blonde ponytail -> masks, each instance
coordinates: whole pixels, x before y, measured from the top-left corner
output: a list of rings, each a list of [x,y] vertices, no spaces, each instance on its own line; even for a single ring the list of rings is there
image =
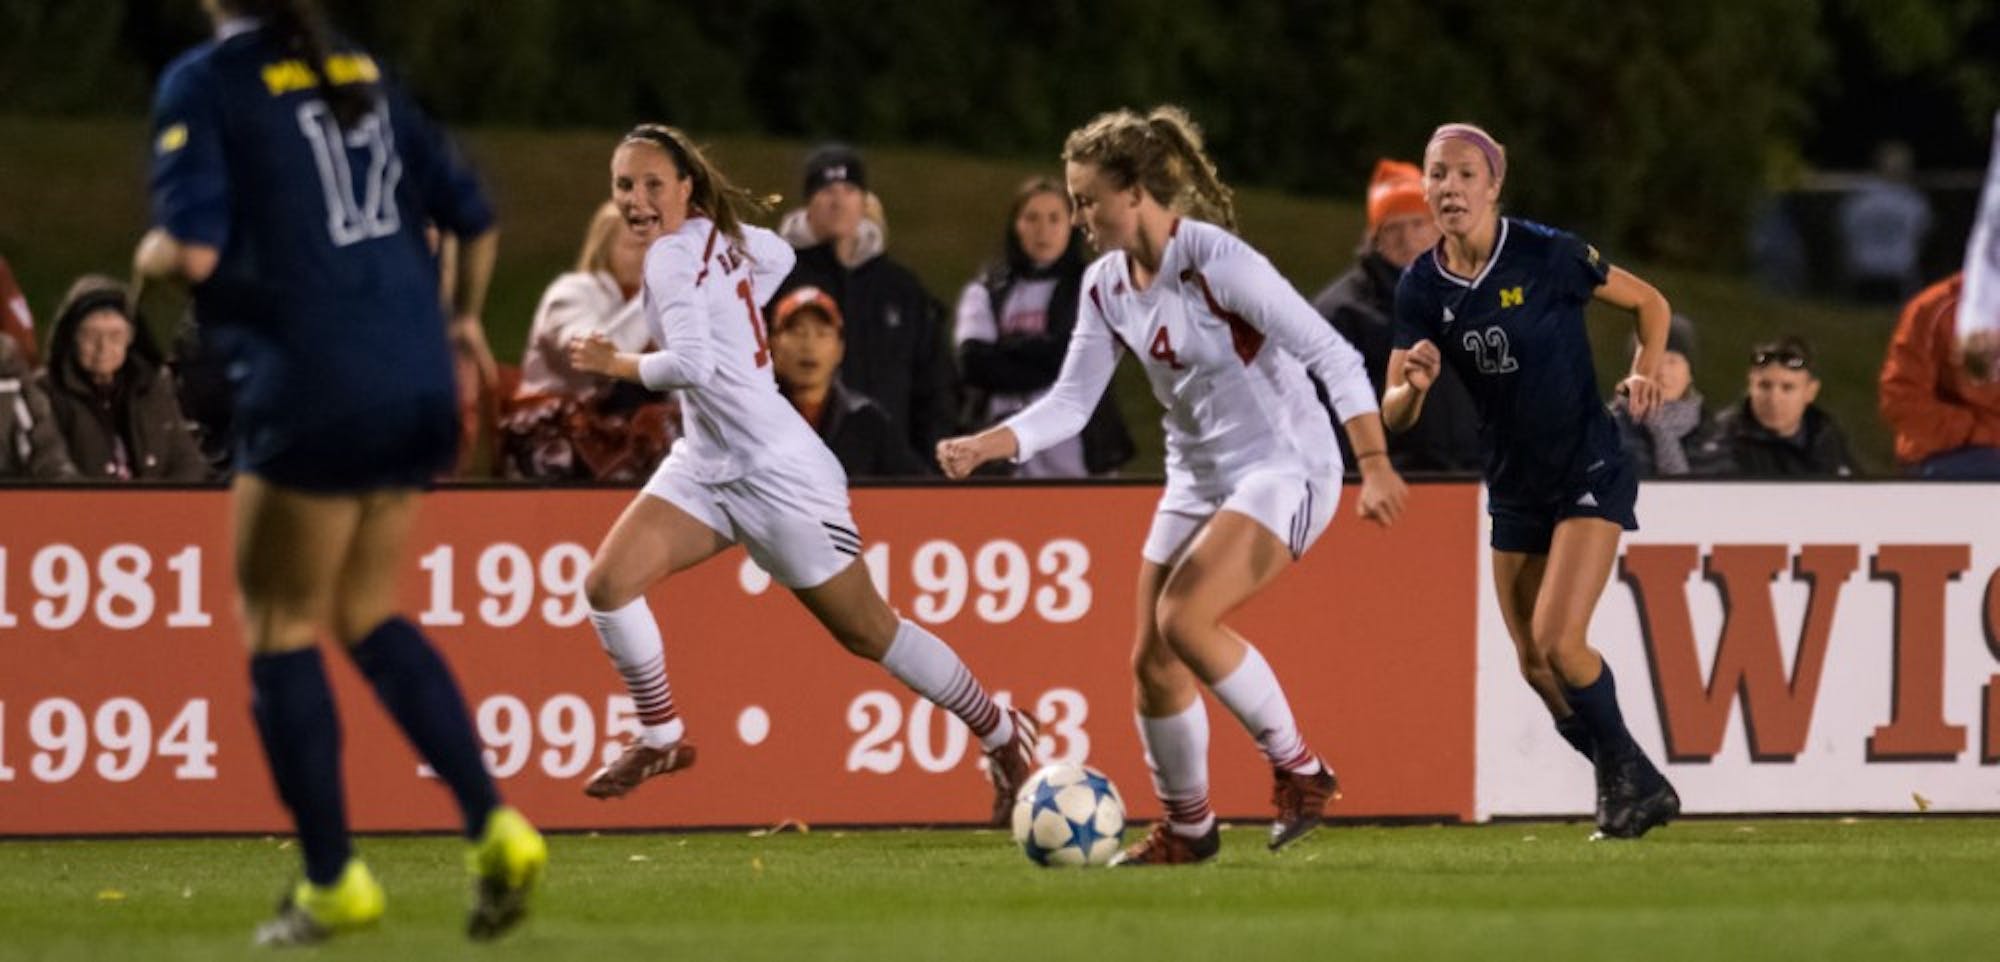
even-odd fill
[[[1181,107],[1162,104],[1143,117],[1128,108],[1105,113],[1073,131],[1066,140],[1063,155],[1065,162],[1096,165],[1121,189],[1137,184],[1165,208],[1217,224],[1233,232],[1237,229],[1232,190],[1222,182],[1211,159],[1206,155],[1199,127]]]

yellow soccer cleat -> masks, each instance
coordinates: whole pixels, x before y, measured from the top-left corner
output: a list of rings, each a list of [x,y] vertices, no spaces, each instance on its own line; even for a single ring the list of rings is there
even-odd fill
[[[499,807],[489,815],[483,833],[468,854],[467,862],[474,879],[474,904],[468,920],[468,935],[475,940],[490,940],[503,934],[525,917],[529,899],[541,881],[547,862],[547,848],[543,837],[518,811],[510,807]]]
[[[334,935],[372,926],[380,920],[386,910],[386,895],[361,859],[351,857],[334,885],[320,886],[301,880],[281,903],[276,917],[259,926],[254,935],[254,944],[261,947],[278,947],[308,945],[324,941]]]

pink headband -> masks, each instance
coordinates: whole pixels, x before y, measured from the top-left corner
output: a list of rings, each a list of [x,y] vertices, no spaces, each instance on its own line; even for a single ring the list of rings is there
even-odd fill
[[[1426,151],[1443,141],[1455,139],[1465,141],[1479,150],[1484,157],[1496,181],[1504,180],[1506,166],[1504,150],[1498,142],[1482,129],[1472,124],[1460,123],[1449,123],[1440,126],[1435,130],[1426,147]]]

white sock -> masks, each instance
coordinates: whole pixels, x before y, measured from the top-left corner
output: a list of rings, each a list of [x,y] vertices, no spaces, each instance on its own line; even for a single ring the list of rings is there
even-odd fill
[[[678,742],[685,735],[685,725],[678,715],[667,679],[661,633],[645,599],[642,595],[627,605],[610,612],[591,610],[589,616],[603,648],[625,681],[643,729],[641,738],[645,745],[658,748]]]
[[[1209,802],[1207,755],[1209,727],[1204,703],[1198,694],[1189,707],[1178,714],[1162,717],[1137,716],[1137,724],[1157,796],[1165,808],[1169,830],[1180,835],[1197,838],[1207,834],[1215,825],[1215,817]]]
[[[1245,657],[1236,670],[1210,687],[1213,692],[1244,725],[1275,767],[1302,774],[1311,774],[1321,769],[1320,761],[1305,744],[1283,691],[1268,662],[1255,647],[1246,643]]]
[[[983,748],[990,751],[1008,743],[1014,735],[1011,719],[992,699],[953,650],[939,638],[907,619],[900,619],[897,632],[881,662],[883,668],[910,688],[963,721],[980,740]]]

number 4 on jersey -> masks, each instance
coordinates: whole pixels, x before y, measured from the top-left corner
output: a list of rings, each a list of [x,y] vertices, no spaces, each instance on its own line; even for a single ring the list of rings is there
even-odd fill
[[[1161,326],[1157,330],[1149,346],[1149,355],[1153,358],[1166,364],[1173,370],[1185,370],[1184,365],[1179,361],[1165,326]]]

